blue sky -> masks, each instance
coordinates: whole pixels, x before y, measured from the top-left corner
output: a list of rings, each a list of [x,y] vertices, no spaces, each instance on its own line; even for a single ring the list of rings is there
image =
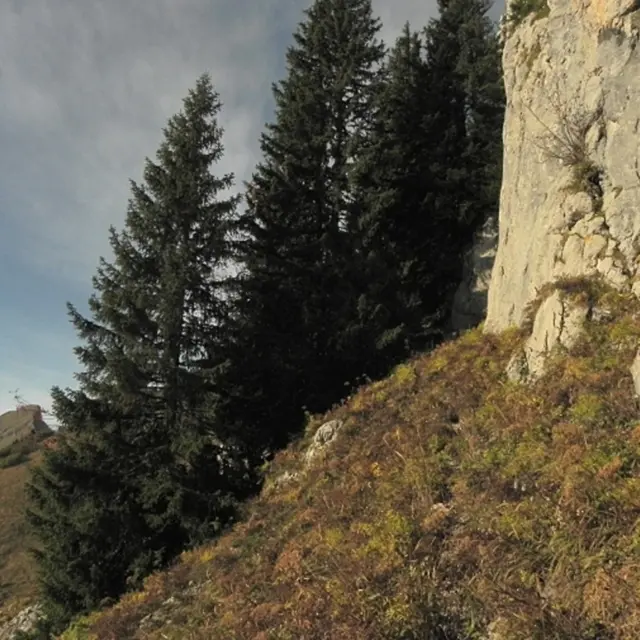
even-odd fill
[[[145,156],[154,157],[166,120],[181,108],[182,100],[201,72],[209,72],[224,104],[220,119],[225,131],[225,157],[215,171],[235,173],[238,184],[249,175],[258,158],[258,136],[273,110],[270,84],[283,76],[285,50],[309,0],[59,0],[4,0],[0,5],[0,413],[13,408],[15,389],[26,401],[50,408],[50,386],[75,386],[73,373],[79,369],[72,350],[78,342],[66,315],[66,300],[85,310],[99,255],[109,258],[108,226],[122,227],[129,191],[128,179],[140,180]],[[373,0],[374,9],[384,23],[382,38],[391,45],[406,20],[419,29],[436,13],[436,0]],[[491,14],[497,18],[504,4],[498,0]]]

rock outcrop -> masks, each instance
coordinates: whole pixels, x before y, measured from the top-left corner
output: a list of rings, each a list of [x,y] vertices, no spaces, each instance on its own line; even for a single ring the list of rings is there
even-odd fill
[[[339,420],[330,420],[319,427],[315,433],[311,443],[305,454],[305,459],[309,465],[317,456],[326,451],[336,438],[340,430],[343,426],[343,422]]]
[[[37,405],[24,405],[13,411],[6,412],[0,416],[0,451],[7,448],[16,442],[23,440],[31,436],[44,437],[54,433],[43,420],[41,407]]]
[[[543,285],[563,277],[579,277],[600,274],[617,289],[640,292],[640,50],[638,46],[640,27],[640,0],[547,0],[517,25],[507,22],[503,60],[507,101],[504,131],[504,161],[499,220],[499,242],[489,290],[485,331],[495,332],[522,323],[525,308]],[[548,318],[539,320],[544,326],[553,321]]]
[[[535,315],[531,332],[522,349],[514,354],[507,368],[507,375],[510,380],[516,382],[533,382],[544,372],[544,366],[549,355],[558,347],[566,349],[571,348],[579,336],[591,311],[588,305],[577,303],[568,296],[560,289],[556,289],[553,293],[543,300]]]
[[[324,423],[316,430],[310,443],[304,454],[305,465],[304,466],[304,471],[308,470],[317,459],[328,452],[331,446],[338,436],[340,431],[344,425],[343,421],[334,419]],[[277,490],[295,481],[299,480],[301,476],[301,472],[294,472],[286,471],[270,482],[269,486],[270,490]]]
[[[0,640],[13,640],[21,634],[31,632],[37,621],[42,615],[42,606],[35,604],[24,609],[6,624],[0,625]]]

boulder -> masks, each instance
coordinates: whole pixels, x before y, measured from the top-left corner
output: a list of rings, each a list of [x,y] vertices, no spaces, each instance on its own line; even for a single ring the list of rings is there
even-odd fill
[[[307,465],[327,449],[335,439],[343,425],[343,421],[334,419],[321,425],[315,433],[311,443],[305,454],[305,461]]]

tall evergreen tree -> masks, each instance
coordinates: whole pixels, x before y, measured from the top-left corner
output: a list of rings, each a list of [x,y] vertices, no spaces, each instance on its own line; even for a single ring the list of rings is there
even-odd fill
[[[229,231],[236,211],[237,197],[219,198],[219,193],[233,185],[232,175],[215,176],[210,169],[223,157],[222,132],[216,119],[222,104],[206,74],[184,100],[183,110],[169,120],[155,162],[146,159],[143,185],[134,183],[123,232],[111,229],[112,262],[101,259],[89,304],[92,317],[86,318],[69,304],[70,318],[84,344],[75,350],[85,370],[78,374],[79,390],[53,389],[54,409],[63,426],[58,448],[46,453],[42,466],[35,470],[29,487],[30,519],[41,545],[37,553],[44,596],[53,623],[63,624],[71,615],[95,607],[103,597],[114,597],[190,545],[214,534],[233,516],[234,495],[243,490],[242,468],[218,437],[216,408],[219,396],[218,371],[223,363],[215,348],[223,342],[227,308],[220,273],[230,259]]]
[[[471,179],[477,189],[473,202],[478,212],[471,217],[479,222],[473,225],[474,230],[490,215],[497,216],[502,178],[503,150],[502,135],[506,100],[502,67],[502,48],[500,44],[497,25],[488,15],[493,4],[492,0],[476,0],[450,7],[453,16],[460,14],[459,39],[461,46],[458,70],[463,78],[466,98],[466,128]]]
[[[446,220],[439,219],[428,202],[434,188],[431,172],[434,153],[431,132],[426,125],[434,104],[422,42],[407,24],[391,51],[384,68],[384,81],[376,95],[374,106],[375,124],[354,173],[354,181],[357,186],[360,211],[358,234],[366,276],[365,308],[369,316],[377,319],[377,341],[380,373],[391,364],[406,357],[410,352],[424,348],[442,329],[443,286],[446,280],[442,275],[444,269],[451,268],[451,256],[447,255],[446,239],[449,231]]]
[[[360,191],[360,234],[367,275],[366,309],[371,317],[376,317],[381,369],[413,352],[424,349],[447,333],[453,294],[461,279],[464,253],[482,222],[497,212],[502,158],[501,134],[504,109],[504,95],[495,27],[486,14],[491,4],[485,0],[441,0],[441,13],[426,29],[424,42],[406,26],[385,64],[385,80],[375,102],[375,125],[354,177]]]
[[[469,246],[477,230],[488,217],[497,213],[502,169],[502,126],[504,118],[505,101],[497,27],[488,15],[492,0],[437,0],[441,15],[431,21],[425,30],[425,42],[430,88],[435,99],[427,124],[435,152],[430,174],[436,182],[429,201],[430,207],[457,223],[452,227],[449,248],[461,270],[463,253]]]
[[[239,421],[253,427],[253,442],[260,447],[272,448],[282,445],[301,424],[304,408],[314,413],[325,410],[345,394],[345,385],[363,372],[363,331],[350,321],[356,318],[353,255],[353,196],[348,176],[360,143],[370,126],[371,99],[384,51],[376,37],[381,25],[372,15],[370,0],[316,0],[297,30],[287,54],[287,78],[273,88],[276,104],[276,121],[268,126],[260,141],[263,157],[247,187],[247,210],[241,222],[242,240],[238,245],[242,270],[237,289],[238,338],[227,385],[237,393],[228,410],[228,425]]]

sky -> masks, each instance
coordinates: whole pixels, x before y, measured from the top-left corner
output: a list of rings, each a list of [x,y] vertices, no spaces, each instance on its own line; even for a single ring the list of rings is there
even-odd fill
[[[224,105],[219,120],[224,129],[225,158],[215,167],[216,173],[234,172],[239,190],[260,158],[258,148],[259,133],[274,114],[270,84],[283,78],[286,50],[310,0],[53,0],[3,0],[0,4],[0,414],[16,407],[15,397],[51,410],[49,391],[53,385],[76,387],[73,373],[81,369],[72,351],[78,340],[65,312],[68,300],[85,313],[99,256],[110,257],[107,228],[123,226],[129,194],[129,178],[140,182],[145,157],[154,158],[167,119],[180,110],[184,96],[203,72],[209,73]],[[374,11],[383,21],[382,39],[391,46],[407,20],[418,30],[437,14],[435,0],[373,0]],[[503,9],[503,0],[497,0],[490,14],[497,19]]]

